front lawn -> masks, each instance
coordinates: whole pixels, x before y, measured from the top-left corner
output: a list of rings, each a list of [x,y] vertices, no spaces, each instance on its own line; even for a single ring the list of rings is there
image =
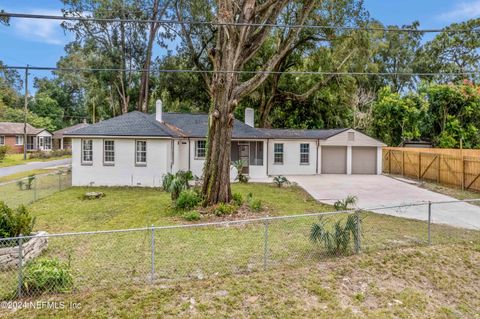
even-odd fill
[[[7,154],[4,160],[0,162],[0,168],[24,164],[31,162],[44,162],[62,159],[70,158],[72,156],[68,155],[67,155],[59,157],[53,157],[46,159],[42,159],[36,158],[32,159],[28,158],[28,153],[27,156],[27,160],[23,160],[23,154]]]
[[[418,314],[420,310],[408,294],[430,299],[427,286],[416,287],[427,274],[432,281],[447,275],[445,279],[454,282],[459,280],[471,289],[464,276],[480,278],[474,269],[458,278],[441,267],[443,259],[436,261],[431,256],[437,248],[454,243],[453,251],[458,251],[457,262],[464,264],[473,247],[479,247],[479,233],[442,225],[432,225],[432,243],[441,246],[426,247],[427,227],[426,222],[364,212],[362,218],[361,256],[354,256],[353,248],[337,256],[326,256],[325,249],[309,240],[310,228],[318,217],[305,217],[223,226],[205,226],[193,228],[177,228],[50,238],[46,256],[59,258],[71,265],[75,287],[75,294],[55,297],[87,302],[83,316],[100,315],[109,307],[95,305],[95,300],[105,300],[115,307],[114,316],[126,316],[125,307],[136,306],[148,312],[149,306],[172,315],[195,316],[191,311],[202,316],[227,315],[235,308],[246,302],[247,312],[243,316],[285,316],[305,314],[301,305],[302,300],[311,304],[312,310],[324,309],[326,314],[348,317],[354,310],[379,315],[384,311],[404,311],[398,304],[390,309],[387,303],[397,299],[405,303],[406,313]],[[84,200],[81,196],[92,188],[70,188],[33,203],[29,208],[37,220],[36,229],[53,233],[131,228],[166,225],[187,224],[172,207],[169,194],[157,189],[125,188],[94,188],[107,196],[98,200]],[[236,184],[231,187],[245,197],[249,193],[262,201],[265,211],[258,214],[274,216],[330,211],[332,207],[317,203],[299,187],[281,188],[264,184]],[[16,288],[17,268],[0,274],[0,296],[6,296]],[[393,276],[402,276],[403,287],[377,287],[383,266],[387,267]],[[440,267],[440,274],[433,271],[423,274],[423,265],[431,260],[435,268]],[[343,277],[349,278],[358,275],[352,290],[342,292],[348,283]],[[368,292],[358,289],[363,275],[369,288]],[[343,214],[327,217],[330,224],[347,216]],[[370,310],[370,300],[375,301],[380,312]],[[151,284],[152,256],[154,261],[154,285]],[[451,294],[455,285],[441,285]],[[406,268],[413,274],[411,278],[404,277]],[[435,309],[439,311],[440,299],[435,302]],[[343,308],[332,307],[340,300]],[[218,298],[207,294],[215,294],[220,291]],[[446,249],[445,257],[452,252]],[[66,312],[61,315],[77,315]],[[286,294],[293,298],[282,298]],[[357,266],[364,270],[356,271]],[[152,252],[152,234],[154,243]]]

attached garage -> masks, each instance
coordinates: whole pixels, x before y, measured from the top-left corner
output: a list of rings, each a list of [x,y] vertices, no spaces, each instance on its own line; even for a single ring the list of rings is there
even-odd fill
[[[347,174],[347,146],[322,146],[321,156],[322,160],[321,171],[322,174]]]
[[[377,173],[377,147],[358,147],[352,146],[352,174],[372,174],[372,175]]]

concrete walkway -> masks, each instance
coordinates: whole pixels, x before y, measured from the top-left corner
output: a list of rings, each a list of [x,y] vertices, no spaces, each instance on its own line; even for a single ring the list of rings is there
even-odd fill
[[[63,166],[71,164],[71,157],[66,159],[56,160],[44,162],[30,162],[26,164],[19,165],[1,168],[0,169],[0,177],[6,176],[31,170],[48,168],[52,167]]]
[[[423,220],[428,220],[428,202],[451,201],[457,201],[454,198],[427,190],[406,182],[380,175],[324,175],[320,176],[293,176],[288,178],[303,188],[313,197],[319,201],[330,204],[349,195],[355,195],[358,199],[357,207],[366,209],[373,208],[374,212],[408,218]],[[480,229],[480,207],[468,203],[458,202],[457,203],[439,204],[432,205],[432,221],[436,223],[447,224],[454,226],[472,229]],[[425,205],[391,209],[385,209],[379,208],[413,203],[425,203]]]

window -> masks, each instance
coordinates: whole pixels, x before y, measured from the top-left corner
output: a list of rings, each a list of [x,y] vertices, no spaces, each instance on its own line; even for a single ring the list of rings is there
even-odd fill
[[[284,156],[284,144],[276,143],[274,145],[274,164],[283,164]]]
[[[206,141],[204,140],[197,140],[195,146],[195,158],[200,159],[204,159],[206,156]]]
[[[301,145],[300,143],[300,164],[307,165],[309,164],[310,150],[310,144],[306,143],[302,143]]]
[[[16,145],[23,145],[24,143],[24,139],[23,135],[16,135],[15,142]]]
[[[250,165],[255,166],[263,166],[263,144],[265,144],[261,141],[257,141],[259,142],[250,142]]]
[[[45,137],[44,138],[44,148],[47,150],[51,150],[52,148],[52,138],[49,136]],[[28,139],[27,140],[28,142]]]
[[[354,141],[355,139],[355,133],[353,132],[348,132],[348,141]]]
[[[110,165],[114,164],[115,160],[115,145],[113,140],[105,140],[104,143],[104,164]]]
[[[5,136],[0,136],[0,145],[5,145]]]
[[[36,137],[34,136],[27,136],[27,150],[33,150],[35,149],[36,141]]]
[[[82,140],[82,164],[92,164],[93,160],[93,141],[91,140]]]
[[[136,152],[135,159],[136,165],[145,166],[146,166],[147,160],[147,142],[145,141],[136,141]]]

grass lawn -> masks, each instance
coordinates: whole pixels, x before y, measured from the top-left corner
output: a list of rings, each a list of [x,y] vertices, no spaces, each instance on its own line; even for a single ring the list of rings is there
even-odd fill
[[[50,238],[46,256],[55,257],[70,263],[75,280],[74,294],[38,297],[34,300],[69,300],[83,303],[81,312],[60,311],[54,314],[60,317],[132,317],[161,315],[187,317],[288,317],[295,316],[318,317],[414,317],[418,316],[435,317],[469,316],[479,311],[479,285],[480,240],[479,233],[442,225],[432,225],[432,247],[425,246],[427,226],[425,222],[366,212],[362,214],[363,223],[362,254],[355,256],[351,250],[343,256],[326,256],[323,248],[310,242],[308,238],[311,225],[319,219],[310,217],[271,221],[268,225],[268,241],[265,247],[266,225],[262,223],[243,224],[234,226],[165,229],[154,231],[155,283],[150,284],[151,250],[151,230],[135,232]],[[171,206],[169,195],[159,190],[131,188],[107,188],[95,189],[106,193],[106,198],[89,201],[80,198],[90,188],[71,188],[33,203],[30,208],[37,220],[36,229],[52,233],[142,227],[186,223]],[[281,189],[265,184],[235,184],[232,191],[244,194],[253,193],[255,198],[260,199],[270,216],[330,211],[331,207],[317,203],[301,189],[296,187]],[[12,292],[16,283],[17,269],[0,273],[0,297]],[[31,311],[4,312],[5,317],[33,317],[43,312]],[[265,249],[267,253],[267,271],[263,271]],[[346,215],[335,215],[329,221],[344,219]],[[45,310],[44,315],[53,314]]]
[[[27,177],[31,175],[37,175],[44,174],[50,172],[51,172],[51,170],[39,169],[34,169],[36,170],[32,170],[18,173],[0,177],[0,183],[4,183],[12,181],[14,181]]]
[[[72,156],[68,155],[60,157],[54,157],[46,159],[37,159],[39,158],[23,160],[23,154],[7,154],[4,160],[0,162],[0,168],[24,164],[31,162],[44,162],[56,160],[63,159],[71,157]]]
[[[429,190],[450,196],[460,200],[471,199],[480,199],[480,193],[461,189],[457,188],[453,188],[441,185],[436,183],[430,182],[422,182],[420,186]],[[472,202],[472,204],[480,205],[480,201],[478,202]]]

